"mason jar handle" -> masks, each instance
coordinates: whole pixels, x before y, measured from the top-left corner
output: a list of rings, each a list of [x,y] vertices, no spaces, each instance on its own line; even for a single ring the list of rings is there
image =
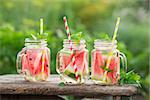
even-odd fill
[[[60,52],[58,52],[56,58],[56,70],[58,74],[60,74],[59,65],[59,60]]]
[[[21,69],[22,67],[22,58],[24,54],[23,50],[22,52],[21,50],[17,55],[16,64],[16,68],[18,73],[22,73]]]
[[[122,63],[122,64],[124,71],[127,71],[127,59],[124,53],[123,53],[119,51],[118,51],[120,59],[121,59]]]

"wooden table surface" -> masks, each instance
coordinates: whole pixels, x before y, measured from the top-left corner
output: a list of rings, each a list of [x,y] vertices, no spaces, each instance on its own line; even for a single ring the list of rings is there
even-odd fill
[[[28,82],[24,80],[23,76],[19,75],[1,75],[0,78],[0,94],[16,94],[23,95],[21,94],[30,95],[67,95],[84,96],[98,96],[103,95],[120,96],[131,96],[137,93],[137,87],[130,85],[126,85],[122,86],[118,85],[108,85],[110,86],[102,85],[96,85],[89,82],[89,84],[71,85],[66,85],[62,87],[58,85],[61,81],[58,75],[51,75],[48,80],[49,81],[43,82]]]

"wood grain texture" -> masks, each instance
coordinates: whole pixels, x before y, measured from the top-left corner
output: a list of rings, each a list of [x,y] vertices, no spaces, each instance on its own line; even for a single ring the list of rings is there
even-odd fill
[[[131,96],[137,94],[137,87],[130,85],[126,85],[122,86],[118,85],[107,85],[109,86],[103,85],[96,85],[92,83],[88,82],[87,83],[89,84],[71,85],[66,85],[62,87],[61,87],[58,85],[61,81],[58,75],[51,75],[47,82],[28,82],[24,80],[23,76],[19,75],[1,75],[0,78],[0,94],[11,94],[28,95],[67,95],[84,96],[90,97],[92,96],[96,97],[97,96],[104,96],[108,95],[115,96]]]

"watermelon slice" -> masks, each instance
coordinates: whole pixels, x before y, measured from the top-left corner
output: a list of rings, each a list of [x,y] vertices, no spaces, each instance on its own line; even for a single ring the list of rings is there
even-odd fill
[[[66,71],[70,71],[68,72],[74,73],[74,67],[76,64],[78,71],[78,73],[81,74],[83,73],[83,71],[85,63],[84,59],[86,59],[85,56],[85,52],[84,51],[80,52],[81,51],[75,51],[75,56],[73,53],[71,56],[67,57],[66,56],[63,58],[66,58],[62,60],[66,63],[65,67],[66,65],[65,70]],[[74,61],[73,63],[73,56],[75,60]]]
[[[48,51],[43,55],[45,55],[44,57],[44,61],[42,62],[42,56],[43,58],[42,50],[44,49],[29,49],[25,52],[27,53],[22,57],[22,71],[27,70],[27,73],[25,74],[29,74],[28,75],[26,79],[30,79],[31,81],[35,80],[33,81],[38,80],[44,80],[48,78],[49,74],[50,70],[49,72],[49,58],[50,58],[48,54],[49,54],[49,51]],[[44,72],[41,76],[42,70],[42,64],[43,62],[44,64]]]
[[[35,70],[34,63],[36,58],[38,54],[37,50],[35,49],[30,49],[26,51],[27,54],[28,66],[29,64],[28,69],[31,75],[34,75],[35,74]],[[37,61],[37,63],[38,63],[38,62]]]
[[[118,72],[120,68],[119,69],[120,65],[119,67],[120,59],[119,61],[118,57],[112,57],[109,68],[110,70],[114,70],[112,72],[108,72],[107,75],[107,81],[113,83],[114,84],[118,82],[118,73],[120,72]]]
[[[37,75],[41,73],[42,71],[42,57],[41,55],[39,62],[35,62],[39,65],[37,65],[35,71],[36,69],[35,74],[36,75]]]
[[[49,71],[49,56],[48,56],[48,53],[46,52],[44,54],[42,54],[42,56],[40,58],[39,64],[38,67],[36,68],[36,78],[37,80],[46,80],[48,77],[49,76],[49,72],[51,72]],[[42,72],[42,63],[45,63],[43,65],[45,65],[43,66],[43,72]],[[45,60],[42,62],[42,57]],[[43,57],[44,57],[44,58]]]
[[[87,58],[85,58],[86,52],[85,51],[79,52],[81,51],[76,51],[75,61],[76,67],[77,65],[78,72],[80,75],[83,74],[84,70],[85,65],[84,67],[85,63],[85,60],[83,60]]]
[[[88,61],[86,57],[87,57],[88,52],[84,51],[85,50],[79,51],[81,50],[77,50],[75,51],[73,52],[75,53],[68,53],[62,52],[60,55],[60,64],[61,70],[60,68],[61,72],[62,72],[66,75],[74,80],[75,80],[75,75],[74,66],[77,66],[78,72],[80,76],[82,75],[83,77],[85,71],[87,74],[88,66]]]
[[[101,80],[102,80],[104,70],[103,72],[103,68],[102,70],[101,66],[104,66],[104,61],[102,55],[100,51],[95,51],[97,52],[93,52],[92,59],[92,70],[91,68],[92,72],[91,75],[92,79]]]
[[[49,61],[50,56],[49,58],[48,54],[46,54],[45,59],[44,68],[44,72],[47,78],[48,77],[50,72],[49,65],[50,62]]]
[[[92,73],[91,78],[94,80],[101,81],[101,83],[103,79],[103,75],[106,70],[107,72],[107,76],[106,74],[107,79],[106,82],[103,83],[113,83],[113,84],[117,83],[119,77],[120,69],[120,62],[119,57],[113,56],[110,62],[109,68],[106,68],[106,64],[108,57],[107,55],[102,55],[100,51],[94,51],[92,54],[92,71],[91,75]]]
[[[89,68],[88,63],[88,51],[86,52],[85,53],[84,63],[83,74],[86,78],[87,77],[89,73],[89,69],[88,66]]]
[[[64,71],[70,64],[72,64],[72,59],[74,56],[74,52],[73,54],[69,53],[61,53],[60,56],[60,68],[61,72],[65,72]],[[73,70],[70,71],[73,72]]]
[[[28,67],[28,63],[27,58],[25,53],[22,57],[22,72],[25,73]]]

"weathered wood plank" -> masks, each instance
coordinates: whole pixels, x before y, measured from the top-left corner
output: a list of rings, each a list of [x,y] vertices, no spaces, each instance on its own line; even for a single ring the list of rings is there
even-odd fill
[[[67,85],[63,87],[58,86],[59,83],[61,82],[59,76],[57,75],[51,75],[47,82],[28,82],[24,80],[23,76],[19,75],[1,75],[0,78],[0,94],[12,94],[29,95],[68,95],[85,96],[89,97],[92,96],[104,96],[108,95],[115,96],[129,96],[133,95],[137,93],[137,89],[135,86],[127,85],[122,86],[116,85],[111,85],[107,86],[103,85],[96,85],[92,84],[89,82],[90,84],[72,85]]]
[[[0,100],[64,100],[64,99],[58,96],[50,95],[51,96],[45,95],[47,96],[43,95],[45,96],[37,95],[12,95],[8,94],[10,95],[3,94],[3,96],[2,94]]]
[[[121,100],[121,97],[119,96],[113,96],[113,100]]]

